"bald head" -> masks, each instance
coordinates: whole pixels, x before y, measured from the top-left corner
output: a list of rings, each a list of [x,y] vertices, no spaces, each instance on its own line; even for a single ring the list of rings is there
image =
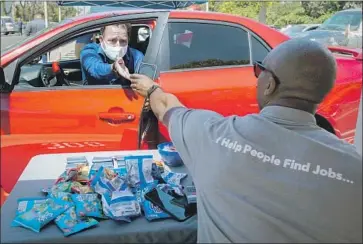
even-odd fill
[[[283,99],[285,100],[292,99],[299,100],[316,105],[320,103],[333,87],[336,76],[336,62],[334,56],[327,48],[316,42],[308,40],[292,39],[281,44],[271,51],[265,59],[263,63],[268,70],[272,71],[281,83],[277,84],[273,92],[266,92],[270,96],[266,99],[271,100]],[[262,89],[271,82],[274,82],[272,75],[267,72],[263,72],[259,78],[259,82],[263,86],[258,89]]]

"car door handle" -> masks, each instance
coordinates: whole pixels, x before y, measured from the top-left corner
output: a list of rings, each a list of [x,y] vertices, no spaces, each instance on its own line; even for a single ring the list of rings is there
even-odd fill
[[[135,114],[131,113],[125,113],[127,112],[122,113],[102,112],[103,113],[99,113],[99,119],[105,122],[112,124],[120,124],[134,121],[136,117]]]

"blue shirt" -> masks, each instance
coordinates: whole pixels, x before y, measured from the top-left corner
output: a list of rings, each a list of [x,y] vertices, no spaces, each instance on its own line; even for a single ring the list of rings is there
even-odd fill
[[[80,56],[80,60],[82,69],[82,77],[85,84],[92,85],[106,85],[119,84],[126,85],[128,81],[122,78],[116,76],[116,74],[112,71],[111,66],[113,62],[108,58],[99,44],[94,43],[90,43],[85,46],[81,52]],[[134,70],[138,70],[138,67],[142,61],[144,56],[141,52],[137,50],[129,47],[127,52],[123,59],[127,67],[130,71],[131,74],[133,72],[129,69],[131,65],[129,61],[133,59]],[[132,55],[132,57],[129,56]]]

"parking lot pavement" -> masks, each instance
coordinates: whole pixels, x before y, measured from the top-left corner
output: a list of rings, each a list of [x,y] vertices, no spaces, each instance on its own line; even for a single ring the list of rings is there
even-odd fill
[[[1,53],[2,53],[4,49],[11,45],[13,45],[20,41],[25,39],[27,37],[25,36],[21,36],[18,34],[10,34],[8,35],[1,35]]]

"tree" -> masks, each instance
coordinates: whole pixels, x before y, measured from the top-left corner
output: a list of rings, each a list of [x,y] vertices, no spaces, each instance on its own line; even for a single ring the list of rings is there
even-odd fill
[[[34,19],[34,14],[39,13],[44,15],[44,4],[43,6],[44,1],[19,1],[19,4],[16,5],[15,12],[15,17],[23,19],[25,21],[29,21],[33,19]],[[58,22],[59,18],[59,16],[58,5],[54,2],[48,2],[47,5],[48,20],[51,22]],[[62,13],[62,19],[76,16],[77,12],[77,10],[73,7],[61,7]]]

